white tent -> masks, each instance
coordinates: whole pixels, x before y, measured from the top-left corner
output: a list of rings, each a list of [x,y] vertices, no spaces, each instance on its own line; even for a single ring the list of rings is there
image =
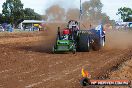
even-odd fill
[[[20,28],[23,29],[22,25],[25,24],[32,24],[33,27],[33,24],[38,24],[45,23],[45,21],[43,20],[25,20],[21,23],[20,24]]]

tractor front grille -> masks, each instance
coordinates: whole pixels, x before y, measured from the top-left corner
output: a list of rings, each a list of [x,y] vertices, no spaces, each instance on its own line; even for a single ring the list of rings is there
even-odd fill
[[[67,50],[68,48],[68,46],[58,46],[58,50]]]

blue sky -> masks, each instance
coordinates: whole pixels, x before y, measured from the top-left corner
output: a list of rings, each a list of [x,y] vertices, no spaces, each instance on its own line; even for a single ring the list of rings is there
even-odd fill
[[[54,4],[58,4],[63,7],[66,8],[74,8],[78,7],[79,9],[79,1],[81,0],[21,0],[24,5],[24,8],[31,8],[35,10],[37,12],[41,14],[44,14],[46,8],[47,8]],[[102,11],[105,12],[109,17],[110,15],[110,19],[118,20],[120,18],[117,16],[116,15],[118,8],[126,6],[124,7],[127,7],[132,8],[132,0],[101,0],[101,1],[103,4],[104,5]],[[5,0],[0,0],[0,14],[2,10],[2,6],[3,2],[7,1]],[[89,1],[87,0],[82,0],[82,2],[85,1]]]

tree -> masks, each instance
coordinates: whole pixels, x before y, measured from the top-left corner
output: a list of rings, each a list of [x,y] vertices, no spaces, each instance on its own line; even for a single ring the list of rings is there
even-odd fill
[[[82,5],[83,13],[89,15],[89,16],[93,16],[97,13],[101,13],[102,11],[103,4],[102,4],[100,0],[91,0],[89,1],[85,1]]]
[[[23,18],[24,15],[23,10],[23,5],[20,0],[6,0],[6,2],[4,2],[2,6],[3,8],[2,13],[6,18],[7,19],[8,19],[11,24],[15,24],[16,20]]]
[[[132,8],[122,7],[118,9],[117,15],[120,15],[122,20],[125,21],[132,21],[132,16],[131,18],[132,13],[132,9],[130,9]]]
[[[89,0],[91,1],[86,1],[82,4],[83,16],[83,20],[91,20],[89,21],[93,22],[91,21],[96,22],[99,20],[100,20],[100,19],[102,16],[102,9],[103,5],[100,0]]]
[[[1,13],[0,14],[0,24],[3,23],[3,17]]]
[[[103,5],[100,0],[91,0],[89,1],[90,5],[90,11],[101,12],[102,10]]]
[[[100,0],[88,0],[90,1],[85,1],[82,5],[83,15],[82,20],[87,21],[91,22],[89,23],[95,23],[93,24],[98,23],[96,24],[101,23],[108,23],[109,21],[109,16],[106,15],[108,14],[102,13],[102,9],[103,5]]]
[[[37,14],[39,13],[34,12],[34,9],[29,8],[25,8],[24,11],[24,19],[27,20],[41,20],[42,19],[41,15]]]
[[[9,23],[8,19],[1,13],[0,14],[0,24],[5,23]]]
[[[60,7],[61,6],[55,5],[54,5],[50,7],[46,10],[46,15],[48,19],[48,21],[61,21],[65,20],[65,9]]]
[[[110,20],[109,15],[108,17],[106,13],[102,13],[101,16],[101,21],[103,24],[108,23],[110,23],[110,21],[109,18]]]

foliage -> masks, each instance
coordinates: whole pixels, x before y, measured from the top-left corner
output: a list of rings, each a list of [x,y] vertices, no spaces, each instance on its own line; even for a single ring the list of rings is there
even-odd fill
[[[39,13],[34,12],[34,10],[30,8],[25,8],[24,11],[24,19],[27,20],[41,20],[41,18],[42,20],[41,15],[37,14]]]
[[[54,5],[50,7],[46,10],[46,16],[48,17],[48,21],[60,21],[65,20],[65,9],[60,7],[61,6],[55,5]]]
[[[16,20],[22,18],[24,14],[23,11],[23,5],[20,0],[5,0],[7,1],[3,3],[2,8],[3,6],[2,14],[5,16],[6,20],[10,20],[8,21],[12,23],[13,24],[14,24]]]
[[[83,14],[83,18],[81,19],[91,21],[92,24],[92,22],[95,23],[105,23],[109,21],[109,16],[108,16],[104,13],[102,13],[102,9],[103,5],[100,0],[92,0],[88,1],[85,1],[82,5]]]
[[[2,17],[1,15],[2,20],[0,20],[1,23],[6,22],[6,23],[10,23],[15,25],[19,24],[22,20],[41,20],[42,18],[40,17],[42,16],[37,13],[33,11],[35,10],[28,8],[23,9],[23,3],[22,5],[21,0],[6,0],[6,2],[4,2],[2,6],[3,8],[2,13]]]
[[[132,9],[130,8],[124,7],[122,7],[118,9],[117,15],[120,15],[122,20],[125,21],[132,21],[132,16],[131,18],[132,14]]]
[[[109,21],[109,16],[108,16],[104,13],[102,13],[102,9],[103,5],[100,0],[90,0],[88,1],[84,1],[86,2],[82,3],[82,20],[85,21],[89,21],[91,23],[108,23]],[[45,16],[48,20],[49,21],[57,21],[55,20],[59,21],[63,21],[72,20],[70,19],[75,20],[79,20],[79,18],[80,12],[78,8],[71,8],[66,11],[64,11],[66,10],[58,5],[54,5],[50,7],[46,10],[46,16]]]
[[[0,14],[0,24],[4,23],[3,22],[3,17],[1,13]]]

